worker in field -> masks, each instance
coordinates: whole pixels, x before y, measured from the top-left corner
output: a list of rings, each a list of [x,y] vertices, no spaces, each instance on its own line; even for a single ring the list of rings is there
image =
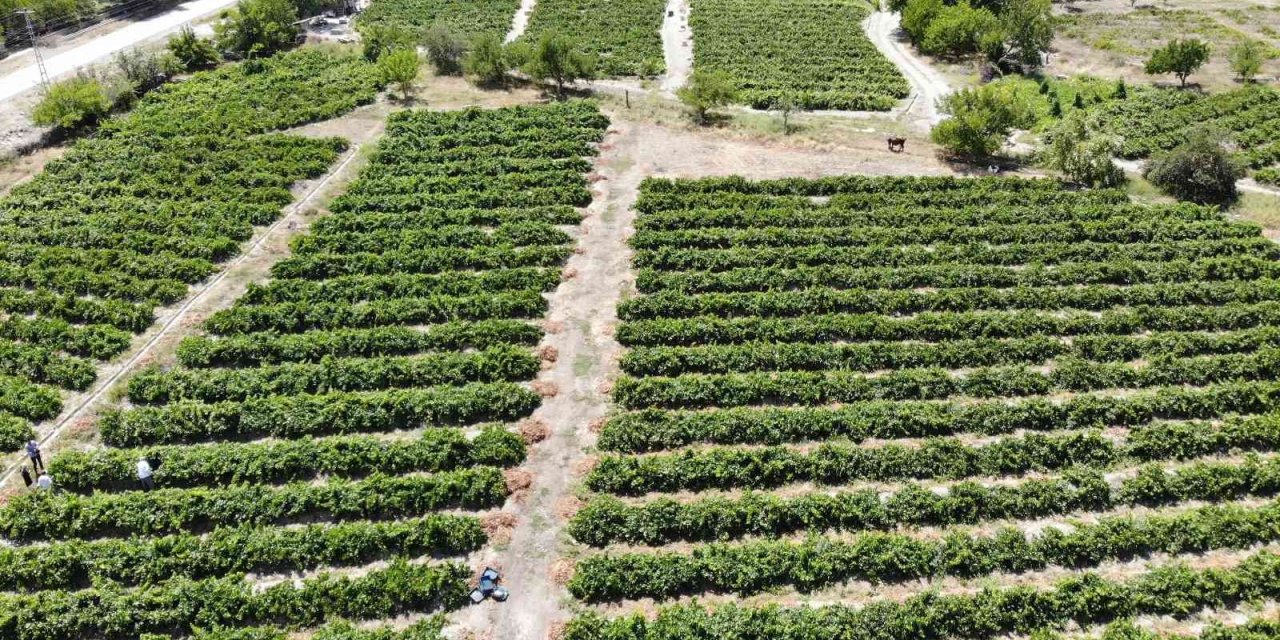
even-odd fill
[[[155,488],[152,468],[148,461],[144,458],[140,458],[137,462],[136,466],[138,479],[141,486],[144,491],[150,491]]]
[[[53,484],[51,476],[45,471],[41,471],[36,483],[38,489],[46,491],[52,491]]]
[[[37,442],[35,439],[30,439],[26,445],[26,451],[32,463],[33,470],[40,471],[44,471],[44,465],[42,460],[41,451]]]

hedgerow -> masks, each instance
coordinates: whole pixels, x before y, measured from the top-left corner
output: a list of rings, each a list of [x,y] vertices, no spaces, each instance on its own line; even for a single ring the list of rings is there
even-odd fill
[[[776,536],[797,531],[830,531],[892,530],[903,525],[957,525],[993,520],[1039,518],[1081,511],[1105,511],[1121,505],[1165,505],[1187,500],[1223,501],[1248,496],[1274,496],[1280,489],[1280,459],[1248,457],[1244,463],[1197,463],[1170,471],[1155,465],[1144,467],[1133,477],[1112,488],[1100,472],[1086,469],[1068,470],[1056,478],[1024,480],[1009,486],[985,486],[971,481],[951,485],[944,495],[910,483],[885,497],[873,490],[843,491],[835,494],[807,493],[790,499],[750,492],[739,498],[702,498],[686,503],[662,497],[632,506],[610,496],[595,497],[570,521],[570,534],[581,543],[596,546],[621,543],[659,545],[679,540],[699,541],[722,540],[751,535]]]
[[[427,476],[393,476],[377,475],[358,481],[331,480],[323,485],[300,483],[279,486],[237,485],[223,488],[163,489],[147,492],[99,493],[91,495],[35,493],[19,496],[0,509],[0,530],[10,539],[22,541],[196,532],[220,526],[278,524],[299,518],[320,516],[337,521],[386,519],[426,515],[437,510],[453,508],[482,509],[500,506],[508,493],[501,471],[491,467],[479,467]]]
[[[624,373],[634,376],[656,375],[673,376],[689,373],[721,373],[774,370],[836,370],[869,371],[915,367],[939,367],[952,369],[1020,363],[1037,364],[1053,358],[1071,357],[1104,362],[1124,361],[1164,356],[1177,357],[1244,352],[1280,346],[1280,330],[1271,326],[1221,333],[1183,332],[1159,332],[1144,336],[1106,335],[1076,337],[1069,343],[1061,339],[1042,335],[1011,339],[983,338],[932,343],[912,343],[875,341],[859,344],[753,343],[738,345],[704,345],[692,347],[644,347],[631,350],[623,356],[620,365]]]
[[[1112,388],[1140,388],[1176,385],[1201,385],[1269,379],[1280,363],[1280,350],[1266,349],[1251,353],[1182,358],[1162,358],[1138,368],[1126,363],[1103,363],[1063,357],[1048,374],[1020,366],[977,367],[956,375],[942,368],[905,368],[875,376],[851,371],[795,371],[718,374],[690,374],[674,377],[619,378],[615,386],[615,400],[622,408],[693,408],[714,405],[725,407],[759,404],[823,404],[878,400],[925,400],[959,396],[982,398],[1042,395],[1060,391],[1081,391]]]
[[[669,270],[711,270],[759,267],[791,268],[804,266],[837,265],[854,267],[896,266],[900,267],[956,264],[1016,266],[1031,263],[1051,264],[1103,260],[1166,261],[1230,257],[1248,255],[1273,259],[1280,258],[1280,248],[1267,238],[1253,237],[1147,243],[1079,242],[1023,243],[995,246],[985,243],[935,245],[917,244],[890,246],[853,247],[818,244],[799,247],[748,247],[715,249],[659,248],[640,250],[635,253],[634,262],[636,267]]]
[[[463,425],[488,420],[512,420],[529,414],[539,403],[538,394],[511,383],[477,384],[458,387],[440,387],[370,392],[333,392],[325,394],[250,398],[242,402],[197,403],[182,402],[156,407],[105,410],[99,421],[99,430],[106,444],[123,447],[163,443],[194,442],[215,439],[247,439],[267,436],[289,438],[317,435],[388,431],[429,426]]]
[[[721,605],[710,609],[699,603],[666,607],[652,621],[637,613],[609,621],[594,613],[582,614],[570,622],[564,637],[569,640],[675,639],[705,637],[716,629],[731,629],[747,637],[826,637],[848,629],[869,629],[872,637],[886,640],[927,637],[989,637],[1061,628],[1071,621],[1081,624],[1100,623],[1141,614],[1185,617],[1202,608],[1227,606],[1276,597],[1280,557],[1265,551],[1250,556],[1234,567],[1197,570],[1177,565],[1158,568],[1123,582],[1107,580],[1095,573],[1085,573],[1060,580],[1048,589],[987,587],[974,594],[955,595],[921,594],[902,602],[880,601],[856,608],[838,604],[811,607]]]
[[[514,320],[486,320],[473,322],[456,322],[431,325],[420,330],[397,326],[366,329],[349,329],[310,331],[294,334],[258,333],[222,337],[194,336],[184,338],[177,348],[178,362],[188,367],[238,366],[290,362],[316,362],[328,357],[358,357],[395,356],[436,350],[445,351],[459,351],[470,348],[485,349],[503,345],[530,346],[537,343],[542,335],[541,329],[530,323]]]
[[[392,556],[458,555],[477,550],[487,539],[479,520],[470,516],[430,515],[422,518],[391,522],[350,522],[335,524],[313,524],[295,528],[266,527],[249,525],[215,529],[204,535],[176,534],[155,538],[72,540],[0,550],[0,587],[7,591],[34,592],[58,589],[83,589],[106,580],[126,585],[157,583],[175,577],[198,579],[245,572],[265,573],[307,570],[327,566],[357,565]]]
[[[156,367],[145,369],[130,379],[127,390],[130,401],[140,405],[195,400],[204,402],[241,401],[254,397],[340,391],[371,391],[385,389],[467,384],[473,382],[517,381],[534,377],[539,369],[539,360],[529,351],[515,347],[494,347],[481,352],[428,354],[410,357],[344,358],[325,358],[316,363],[296,363],[260,366],[254,369],[182,369],[166,371]]]
[[[621,325],[617,332],[619,341],[626,346],[668,345],[690,345],[713,343],[897,340],[944,341],[977,337],[996,338],[1017,338],[1045,334],[1068,336],[1097,335],[1123,335],[1152,331],[1196,331],[1233,330],[1274,325],[1280,318],[1280,302],[1162,307],[1109,308],[1096,312],[1065,310],[1055,313],[1032,309],[1013,310],[921,312],[908,316],[889,316],[877,314],[822,313],[804,316],[806,322],[800,323],[790,318],[743,316],[725,318],[710,316],[632,320]]]
[[[157,487],[191,487],[242,484],[272,484],[312,480],[318,476],[361,477],[377,473],[444,472],[476,465],[513,466],[524,460],[526,449],[520,437],[499,427],[488,427],[471,440],[455,429],[432,429],[413,439],[390,441],[368,436],[348,436],[253,443],[225,443],[147,447],[138,449],[103,449],[91,452],[63,452],[54,457],[48,464],[61,489],[83,493],[137,488],[134,462],[145,458],[154,468],[153,478]]]
[[[257,591],[240,574],[198,581],[181,578],[124,590],[109,584],[81,591],[56,591],[18,595],[0,595],[0,635],[17,640],[37,640],[41,638],[98,637],[116,639],[135,638],[144,633],[185,634],[193,627],[233,627],[249,625],[315,626],[335,617],[357,620],[386,618],[414,612],[428,612],[459,607],[467,592],[467,569],[459,564],[417,565],[399,562],[356,578],[323,574],[295,585],[291,580]]]
[[[1273,502],[1256,509],[1233,505],[1204,507],[1175,515],[1152,515],[1139,518],[1111,517],[1064,532],[1052,527],[1034,538],[1015,528],[1005,528],[992,535],[975,535],[957,531],[938,541],[897,533],[865,533],[846,541],[815,537],[802,542],[767,541],[699,546],[688,552],[606,554],[590,556],[579,562],[568,588],[575,597],[588,601],[652,598],[663,599],[705,592],[750,595],[785,584],[807,592],[847,581],[900,582],[951,575],[971,578],[999,572],[1012,573],[1042,570],[1050,566],[1089,567],[1104,561],[1121,561],[1156,553],[1201,553],[1216,549],[1243,549],[1280,538],[1280,504]]]
[[[870,438],[914,438],[970,433],[997,435],[1023,430],[1032,431],[1118,427],[1141,427],[1159,419],[1211,419],[1227,413],[1268,413],[1280,408],[1280,386],[1270,382],[1211,385],[1202,389],[1164,388],[1126,395],[1080,394],[1056,401],[1043,398],[1008,400],[998,399],[957,404],[941,401],[876,401],[853,403],[839,407],[747,407],[707,411],[651,409],[620,414],[606,421],[598,442],[601,449],[623,452],[657,451],[703,442],[719,444],[771,444],[840,438],[858,441]]]
[[[1191,305],[1212,305],[1247,304],[1280,300],[1280,280],[1261,279],[1250,281],[1142,284],[1121,287],[1100,285],[1064,287],[1029,287],[1010,289],[980,288],[960,288],[931,291],[868,289],[830,290],[825,289],[773,292],[688,295],[666,292],[631,299],[619,304],[618,315],[625,320],[704,315],[729,316],[748,314],[779,317],[834,313],[871,313],[883,315],[946,311],[957,312],[1000,309],[1005,310],[1031,309],[1040,310],[1070,309],[1096,311],[1135,306],[1180,307]]]

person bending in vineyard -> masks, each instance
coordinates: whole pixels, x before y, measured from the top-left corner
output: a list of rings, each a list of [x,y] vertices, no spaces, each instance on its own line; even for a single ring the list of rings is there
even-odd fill
[[[148,461],[144,458],[140,458],[137,463],[137,476],[141,486],[144,491],[150,491],[154,489],[153,471]]]
[[[52,491],[52,477],[46,472],[41,470],[39,477],[36,482],[37,489],[48,491]]]

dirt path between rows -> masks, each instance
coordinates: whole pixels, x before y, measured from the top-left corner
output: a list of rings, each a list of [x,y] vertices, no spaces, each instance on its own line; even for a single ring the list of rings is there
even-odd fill
[[[521,4],[513,18],[512,26],[504,38],[504,43],[511,43],[520,37],[526,30],[533,11],[535,10],[536,0],[521,0]]]
[[[668,0],[666,7],[661,32],[666,70],[661,82],[661,89],[671,95],[686,83],[693,66],[693,48],[692,33],[689,27],[689,14],[690,8],[688,0]]]
[[[544,344],[556,349],[558,359],[537,378],[541,384],[553,384],[558,393],[545,401],[532,417],[550,427],[550,437],[532,447],[525,468],[534,474],[534,483],[524,501],[517,501],[512,511],[519,519],[508,548],[496,559],[513,594],[509,602],[475,608],[485,610],[483,616],[466,616],[474,630],[493,629],[493,638],[541,640],[562,617],[559,611],[563,589],[555,584],[555,563],[560,554],[564,521],[562,514],[579,478],[571,471],[595,440],[589,425],[606,414],[609,404],[607,381],[615,375],[620,347],[613,338],[618,299],[629,279],[629,252],[623,242],[631,223],[630,208],[647,167],[635,161],[638,138],[626,124],[613,126],[601,146],[593,177],[595,197],[581,226],[577,250],[565,267],[566,281],[552,294]]]
[[[630,269],[631,252],[626,244],[635,220],[631,207],[646,176],[696,177],[739,174],[752,178],[831,175],[848,173],[895,174],[940,174],[949,172],[931,158],[849,148],[818,150],[726,138],[713,133],[625,120],[625,112],[609,114],[613,123],[594,163],[593,201],[580,228],[577,250],[565,267],[566,279],[551,297],[544,345],[556,350],[556,362],[540,374],[538,383],[554,385],[556,396],[547,399],[532,417],[550,427],[549,438],[532,446],[523,469],[532,474],[532,486],[504,509],[518,520],[509,543],[489,552],[482,563],[500,567],[512,596],[506,603],[487,602],[459,613],[453,620],[463,629],[485,639],[544,640],[555,636],[571,614],[563,582],[572,566],[574,547],[564,528],[577,506],[582,476],[588,468],[596,438],[591,426],[611,411],[609,392],[623,348],[614,338],[618,300],[634,294],[634,277]]]
[[[899,68],[912,86],[910,104],[903,118],[914,126],[927,130],[942,119],[937,107],[938,101],[952,91],[944,76],[920,59],[899,36],[900,14],[881,11],[875,11],[863,23],[864,30],[877,48]]]

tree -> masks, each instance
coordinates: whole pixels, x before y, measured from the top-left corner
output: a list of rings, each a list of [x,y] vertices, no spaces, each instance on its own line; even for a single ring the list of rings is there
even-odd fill
[[[182,70],[182,63],[170,52],[145,52],[140,49],[132,49],[119,52],[114,56],[114,61],[133,93],[139,96],[159,86]]]
[[[907,0],[902,12],[900,26],[908,35],[913,42],[920,42],[924,37],[930,25],[936,17],[945,7],[943,0]]]
[[[544,32],[528,54],[528,59],[524,62],[523,71],[533,79],[544,82],[549,80],[555,83],[557,96],[563,96],[564,86],[575,81],[594,77],[596,58],[578,49],[578,44],[571,39],[554,32]]]
[[[506,81],[508,73],[512,67],[506,49],[498,36],[491,34],[485,34],[476,37],[472,42],[470,50],[461,63],[466,74],[475,78],[479,84],[500,85]]]
[[[1047,134],[1042,152],[1049,168],[1059,170],[1074,182],[1092,187],[1109,187],[1121,185],[1125,180],[1124,172],[1114,163],[1113,158],[1120,150],[1120,140],[1114,136],[1090,132],[1083,115],[1077,113],[1063,120]]]
[[[1012,60],[1025,67],[1035,68],[1041,65],[1043,51],[1048,52],[1054,36],[1054,23],[1051,0],[1007,0],[999,14],[1002,26],[1003,38],[1000,55],[992,61],[998,64],[1002,60]]]
[[[413,34],[406,29],[396,26],[378,24],[361,24],[359,28],[362,45],[362,55],[370,62],[375,62],[383,55],[394,50],[412,48],[416,46]]]
[[[32,118],[36,124],[44,126],[53,126],[64,129],[72,129],[93,123],[106,116],[110,109],[110,102],[102,85],[95,79],[79,76],[52,85],[33,111]]]
[[[1250,83],[1260,70],[1263,60],[1263,52],[1262,45],[1256,41],[1246,39],[1231,48],[1228,53],[1228,59],[1231,67],[1243,82]]]
[[[412,49],[407,48],[391,51],[383,54],[376,63],[377,68],[383,79],[390,84],[396,84],[400,89],[404,99],[408,100],[412,85],[419,72],[420,61],[416,52]]]
[[[788,135],[793,132],[794,128],[791,122],[791,116],[798,109],[795,100],[789,95],[785,95],[773,101],[773,108],[780,113],[782,121],[782,128],[784,135]]]
[[[427,51],[428,58],[439,75],[458,75],[462,73],[463,67],[462,62],[464,56],[467,52],[467,42],[456,36],[446,25],[438,24],[427,29],[423,35],[422,42]]]
[[[950,116],[935,126],[931,132],[931,139],[955,155],[976,159],[990,157],[1002,147],[1014,127],[1022,118],[1017,102],[1014,98],[987,85],[976,89],[966,89],[948,95],[941,104],[942,111]]]
[[[184,26],[179,33],[170,38],[167,44],[168,49],[184,70],[192,71],[212,67],[218,62],[219,56],[214,46],[209,40],[198,37],[190,26]]]
[[[695,69],[684,86],[677,91],[677,98],[692,110],[695,121],[699,124],[705,124],[708,110],[729,104],[735,98],[736,90],[732,80],[725,72],[717,70],[712,71],[700,69]]]
[[[296,7],[291,0],[239,0],[236,7],[225,13],[222,20],[215,25],[215,41],[220,49],[241,57],[267,56],[288,48],[294,45],[299,32],[295,24],[298,20]]]
[[[1152,75],[1157,75],[1167,73],[1173,73],[1179,78],[1181,85],[1185,86],[1187,77],[1207,61],[1210,50],[1209,45],[1197,39],[1182,40],[1169,41],[1165,46],[1155,50],[1147,61],[1145,67],[1145,73]]]
[[[1212,130],[1196,129],[1185,142],[1172,150],[1154,157],[1144,170],[1144,176],[1163,191],[1179,199],[1205,204],[1228,204],[1238,197],[1236,181],[1244,177],[1246,171],[1243,164],[1229,153],[1222,135]]]
[[[995,34],[996,40],[1000,39],[1001,24],[999,19],[987,9],[974,9],[967,0],[962,0],[955,5],[943,7],[932,19],[917,44],[922,52],[931,55],[944,55],[955,56],[979,52],[984,44]]]

